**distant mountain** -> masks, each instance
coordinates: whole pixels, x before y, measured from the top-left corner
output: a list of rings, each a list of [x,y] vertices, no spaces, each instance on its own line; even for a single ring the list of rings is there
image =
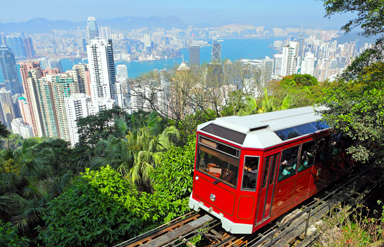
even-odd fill
[[[358,48],[364,46],[364,43],[375,43],[376,40],[381,37],[380,35],[368,37],[361,36],[359,32],[352,32],[347,34],[342,34],[341,36],[337,38],[332,40],[337,40],[338,44],[348,43],[352,41],[358,41],[357,44]]]
[[[72,30],[77,28],[77,26],[82,26],[86,25],[86,21],[78,23],[64,20],[59,20],[55,21],[49,20],[42,18],[35,18],[26,22],[14,23],[0,23],[0,28],[1,32],[9,33],[16,32],[38,33],[45,33],[52,32],[53,29]]]
[[[141,28],[146,27],[150,29],[157,28],[161,28],[170,29],[174,27],[179,28],[184,28],[188,25],[175,16],[162,17],[154,16],[150,17],[121,17],[109,19],[97,19],[98,26],[107,26],[113,29],[122,30],[127,30]],[[32,34],[39,33],[47,33],[52,32],[53,29],[69,30],[73,30],[79,27],[82,29],[86,28],[87,23],[86,20],[79,22],[74,22],[63,20],[59,20],[55,21],[49,20],[42,18],[35,18],[26,22],[16,23],[0,23],[0,31],[5,33],[20,32],[24,32]]]
[[[149,29],[158,28],[163,28],[170,29],[174,27],[179,28],[186,28],[188,25],[175,16],[162,17],[154,16],[150,17],[122,17],[110,19],[106,20],[107,19],[97,19],[98,26],[107,26],[113,29],[124,30],[135,29],[144,27],[148,27]]]

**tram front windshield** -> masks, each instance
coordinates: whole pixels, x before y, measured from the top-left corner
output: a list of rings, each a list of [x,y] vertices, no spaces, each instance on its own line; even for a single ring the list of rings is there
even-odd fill
[[[196,161],[197,165],[196,169],[204,173],[214,177],[218,180],[228,184],[232,186],[236,187],[237,183],[238,175],[239,159],[233,157],[223,152],[216,150],[210,148],[199,144],[198,156]]]

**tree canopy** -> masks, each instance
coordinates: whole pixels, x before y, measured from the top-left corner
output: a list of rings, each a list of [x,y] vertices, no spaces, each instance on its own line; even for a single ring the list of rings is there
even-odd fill
[[[324,6],[327,12],[326,16],[329,17],[335,14],[344,13],[349,13],[349,12],[357,14],[356,18],[348,21],[343,27],[342,25],[342,30],[349,32],[356,27],[360,27],[363,31],[363,35],[370,36],[380,34],[384,32],[384,2],[381,0],[324,0]]]
[[[364,68],[363,73],[359,74],[357,80],[341,80],[332,84],[330,88],[325,91],[325,96],[319,101],[330,109],[323,113],[325,121],[337,130],[342,132],[353,140],[353,144],[347,149],[355,160],[365,162],[369,160],[373,160],[378,163],[384,162],[384,144],[382,141],[384,137],[384,62],[378,62]]]

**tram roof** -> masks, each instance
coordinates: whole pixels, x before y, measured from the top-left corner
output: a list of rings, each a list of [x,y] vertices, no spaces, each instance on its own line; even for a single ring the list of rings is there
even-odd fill
[[[320,107],[316,108],[310,107],[303,107],[301,108],[291,109],[259,114],[244,116],[234,116],[219,118],[209,122],[199,125],[198,130],[245,147],[262,149],[282,143],[288,140],[315,133],[321,130],[329,128],[330,127],[323,122],[321,122],[321,115],[318,113],[326,109],[325,107]]]

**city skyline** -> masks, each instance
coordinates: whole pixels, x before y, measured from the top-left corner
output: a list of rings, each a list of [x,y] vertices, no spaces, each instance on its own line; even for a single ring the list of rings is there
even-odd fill
[[[354,16],[351,14],[346,14],[334,16],[330,19],[324,18],[325,12],[322,1],[318,0],[296,0],[292,1],[278,0],[263,2],[247,0],[243,0],[240,2],[212,0],[213,1],[205,1],[199,0],[189,3],[172,0],[167,0],[159,2],[153,0],[140,2],[128,0],[113,0],[106,4],[100,0],[92,1],[87,0],[81,1],[68,0],[65,4],[60,5],[44,0],[37,0],[32,2],[28,1],[23,1],[24,3],[9,1],[2,3],[2,8],[5,10],[0,18],[0,23],[24,22],[36,18],[45,18],[49,20],[65,20],[77,22],[82,21],[86,21],[89,16],[94,16],[98,19],[107,19],[130,16],[135,17],[144,17],[157,16],[164,17],[173,15],[178,17],[185,23],[194,25],[204,23],[209,23],[213,25],[218,25],[228,23],[241,23],[271,27],[276,26],[284,27],[285,26],[302,25],[306,28],[311,28],[338,29],[350,19]]]

